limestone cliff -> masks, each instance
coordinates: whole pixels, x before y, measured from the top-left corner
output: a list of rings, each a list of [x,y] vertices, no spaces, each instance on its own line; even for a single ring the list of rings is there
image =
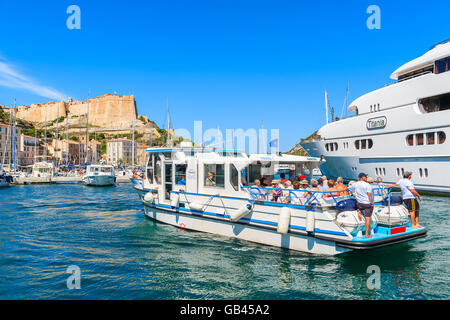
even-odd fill
[[[68,116],[70,122],[75,122],[73,119],[81,117],[85,117],[88,110],[89,124],[95,127],[120,129],[131,128],[134,120],[136,126],[144,126],[144,121],[136,121],[138,117],[135,99],[133,95],[104,94],[106,95],[89,99],[85,101],[73,101],[70,97],[67,102],[62,101],[34,104],[27,106],[18,106],[17,118],[37,123],[50,122],[59,118]],[[146,126],[152,126],[152,124],[148,124]]]

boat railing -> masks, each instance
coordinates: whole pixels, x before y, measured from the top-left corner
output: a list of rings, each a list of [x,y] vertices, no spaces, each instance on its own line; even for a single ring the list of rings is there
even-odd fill
[[[335,206],[340,201],[354,198],[354,193],[350,190],[341,191],[335,190],[337,191],[332,190],[322,191],[306,189],[292,189],[252,186],[241,186],[241,188],[248,191],[253,200],[300,205],[311,205],[318,204],[316,205]],[[374,187],[372,191],[374,205],[381,205],[384,199],[390,199],[391,189],[384,187]]]

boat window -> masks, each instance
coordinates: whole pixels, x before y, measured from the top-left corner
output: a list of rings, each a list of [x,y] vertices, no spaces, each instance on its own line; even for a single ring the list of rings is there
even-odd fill
[[[419,168],[419,173],[420,177],[423,177],[423,172],[422,168]]]
[[[161,160],[157,159],[154,160],[156,160],[155,167],[155,181],[157,184],[161,184]]]
[[[172,190],[172,163],[165,163],[165,198],[166,200],[170,200],[170,194]]]
[[[430,145],[435,144],[435,133],[433,132],[428,132],[430,133],[426,133],[427,141],[427,145]]]
[[[428,177],[428,169],[426,168],[424,169],[425,175],[425,177]]]
[[[424,143],[424,137],[423,133],[418,133],[420,134],[416,134],[416,144],[419,145],[423,145]]]
[[[361,141],[357,140],[355,142],[355,148],[359,150],[360,148],[360,142]]]
[[[435,61],[435,74],[438,74],[443,73],[449,71],[450,67],[450,57],[446,57],[446,58]]]
[[[362,140],[361,141],[361,149],[366,149],[366,140],[364,139]]]
[[[373,146],[373,140],[372,139],[368,139],[368,149],[371,149]]]
[[[111,171],[111,167],[102,167],[101,169],[101,173],[102,172],[110,173]]]
[[[204,178],[205,180],[204,185],[210,187],[219,187],[223,188],[224,186],[224,165],[222,164],[205,164],[204,167]]]
[[[439,144],[443,144],[445,142],[446,138],[446,134],[444,132],[440,131],[438,133],[438,142]]]
[[[248,176],[249,169],[248,167],[241,169],[241,181],[242,185],[246,186],[250,185],[248,183],[248,178],[247,180]]]
[[[177,185],[186,185],[186,171],[187,165],[185,164],[178,164],[180,165],[175,165],[175,181]]]
[[[234,164],[230,164],[230,180],[231,184],[236,191],[240,190],[239,189],[239,173]]]
[[[146,174],[148,182],[151,184],[153,183],[153,177],[154,169],[153,165],[154,155],[152,154],[149,158],[147,166],[147,174]]]
[[[259,162],[258,164],[251,164],[249,167],[249,183],[253,184],[256,179],[262,179],[261,176],[261,170],[262,166]],[[259,181],[262,183],[263,183],[263,181]]]
[[[407,136],[407,143],[409,146],[413,146],[414,144],[414,135],[411,134]]]
[[[446,93],[441,95],[425,98],[419,100],[419,107],[422,113],[429,113],[450,110],[450,93]]]

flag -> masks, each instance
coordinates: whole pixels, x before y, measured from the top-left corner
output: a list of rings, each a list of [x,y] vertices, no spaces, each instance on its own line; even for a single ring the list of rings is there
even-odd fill
[[[277,139],[271,140],[269,143],[269,147],[278,147],[278,137]]]

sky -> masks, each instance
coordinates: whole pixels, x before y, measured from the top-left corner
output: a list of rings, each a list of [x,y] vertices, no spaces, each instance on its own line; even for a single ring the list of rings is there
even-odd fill
[[[0,0],[0,105],[10,105],[16,99],[19,105],[61,100],[70,97],[79,100],[110,93],[135,95],[139,114],[147,116],[161,127],[166,127],[166,99],[169,98],[172,124],[174,128],[185,128],[193,133],[194,121],[201,120],[203,128],[238,129],[259,129],[263,120],[265,129],[279,129],[280,151],[288,151],[303,138],[308,136],[325,124],[324,90],[328,91],[329,101],[338,116],[342,114],[347,84],[351,101],[390,82],[389,75],[401,65],[425,53],[434,44],[450,37],[449,11],[450,1],[374,1],[279,1],[213,1],[122,1],[104,0],[12,1]],[[80,29],[69,29],[66,22],[72,15],[66,10],[71,4],[80,7]],[[380,29],[369,29],[366,22],[374,13],[366,13],[370,4],[380,7]]]

